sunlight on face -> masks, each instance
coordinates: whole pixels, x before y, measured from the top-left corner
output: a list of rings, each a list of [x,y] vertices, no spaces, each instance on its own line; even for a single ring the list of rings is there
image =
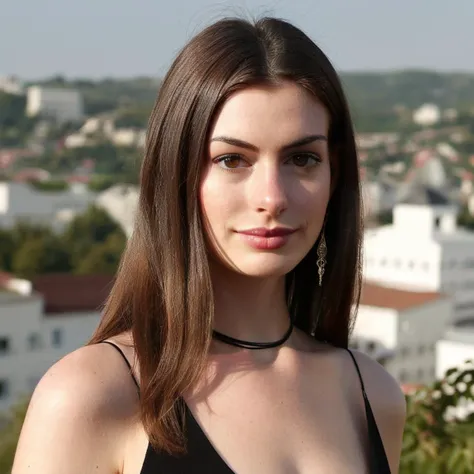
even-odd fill
[[[223,106],[216,118],[211,132],[200,191],[200,203],[212,252],[220,263],[247,275],[257,277],[281,276],[292,270],[304,257],[314,244],[322,227],[330,194],[331,174],[327,139],[329,119],[326,109],[307,91],[293,83],[286,82],[279,86],[251,87],[235,93]]]

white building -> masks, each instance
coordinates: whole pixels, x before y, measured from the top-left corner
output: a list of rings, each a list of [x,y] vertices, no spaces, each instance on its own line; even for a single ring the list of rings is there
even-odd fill
[[[21,80],[14,76],[4,76],[0,78],[0,90],[6,93],[16,95],[24,95],[24,86]]]
[[[474,361],[474,319],[468,319],[459,322],[448,329],[443,337],[437,344],[437,378],[442,378],[446,373],[446,371],[452,368],[462,368],[468,360]]]
[[[457,227],[457,208],[438,190],[416,185],[394,209],[392,225],[367,230],[364,240],[364,274],[366,279],[397,288],[410,290],[440,292],[452,295],[454,303],[454,312],[453,316],[455,320],[463,319],[474,314],[474,233]]]
[[[421,126],[431,126],[435,124],[440,121],[441,117],[441,110],[437,105],[433,104],[424,104],[413,113],[413,121],[417,124]]]
[[[432,383],[436,376],[436,342],[442,338],[452,316],[452,303],[450,299],[436,292],[407,291],[388,287],[366,281],[362,287],[361,302],[351,338],[351,345],[378,360],[383,359],[385,367],[401,384],[414,383]]]
[[[96,194],[85,190],[81,192],[77,192],[72,189],[67,191],[49,192],[37,190],[27,183],[0,182],[0,227],[9,228],[13,226],[17,222],[21,220],[26,220],[31,222],[49,225],[60,228],[61,224],[58,220],[59,216],[68,210],[72,214],[84,212],[94,202]]]
[[[123,184],[117,184],[104,191],[98,195],[95,204],[106,211],[121,227],[128,238],[132,234],[138,202],[139,195],[139,191],[136,186]]]
[[[83,119],[83,100],[79,91],[71,89],[51,88],[40,86],[32,86],[27,89],[27,103],[26,112],[28,116],[33,116],[40,115],[47,118],[51,118],[61,122],[76,122]]]
[[[382,174],[373,179],[367,179],[362,182],[362,194],[364,206],[364,215],[369,216],[375,216],[381,213],[391,211],[396,203],[398,194],[398,183],[394,180],[384,174]]]
[[[54,363],[68,353],[78,348],[87,342],[100,321],[100,308],[110,290],[112,279],[106,276],[47,275],[37,278],[33,283],[33,291],[21,294],[10,289],[0,291],[0,411],[6,410],[21,397],[30,395],[38,381]]]

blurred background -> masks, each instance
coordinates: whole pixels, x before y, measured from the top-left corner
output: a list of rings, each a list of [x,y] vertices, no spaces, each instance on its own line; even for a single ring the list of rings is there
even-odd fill
[[[474,2],[470,0],[429,0],[385,2],[374,0],[208,2],[204,0],[161,1],[91,0],[20,0],[0,5],[0,474],[8,474],[29,395],[45,371],[57,360],[86,342],[99,322],[100,307],[106,297],[124,247],[132,229],[138,193],[138,171],[143,151],[147,121],[162,78],[178,50],[201,28],[223,16],[279,16],[302,28],[327,54],[339,72],[351,105],[356,131],[365,204],[364,275],[361,304],[350,344],[381,362],[398,381],[407,395],[408,413],[400,473],[474,473],[474,386],[474,293]]]

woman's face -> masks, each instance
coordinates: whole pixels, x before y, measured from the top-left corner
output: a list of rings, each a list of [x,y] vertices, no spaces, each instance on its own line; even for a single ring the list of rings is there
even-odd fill
[[[216,118],[211,132],[200,191],[200,204],[207,236],[214,260],[243,274],[255,277],[281,276],[292,270],[304,257],[315,243],[322,227],[330,194],[331,177],[328,144],[329,117],[325,108],[308,92],[294,83],[285,82],[278,86],[250,87],[236,93],[224,104]]]

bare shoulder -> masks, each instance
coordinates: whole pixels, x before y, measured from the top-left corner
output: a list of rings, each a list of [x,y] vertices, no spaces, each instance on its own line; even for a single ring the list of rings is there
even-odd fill
[[[69,354],[52,366],[42,378],[36,388],[31,399],[17,449],[13,474],[22,474],[27,472],[44,473],[117,473],[120,462],[120,447],[124,446],[128,428],[132,426],[138,416],[138,398],[124,362],[112,347],[105,344],[83,347]]]
[[[355,350],[351,350],[356,360],[362,375],[365,387],[371,403],[381,408],[388,409],[395,416],[400,415],[404,417],[406,409],[405,396],[397,380],[379,363],[362,352]]]
[[[355,350],[351,350],[359,367],[368,398],[379,430],[381,435],[387,456],[392,472],[398,472],[406,414],[406,401],[402,390],[399,384],[387,371],[382,365],[362,352]],[[347,357],[349,354],[343,354]]]

